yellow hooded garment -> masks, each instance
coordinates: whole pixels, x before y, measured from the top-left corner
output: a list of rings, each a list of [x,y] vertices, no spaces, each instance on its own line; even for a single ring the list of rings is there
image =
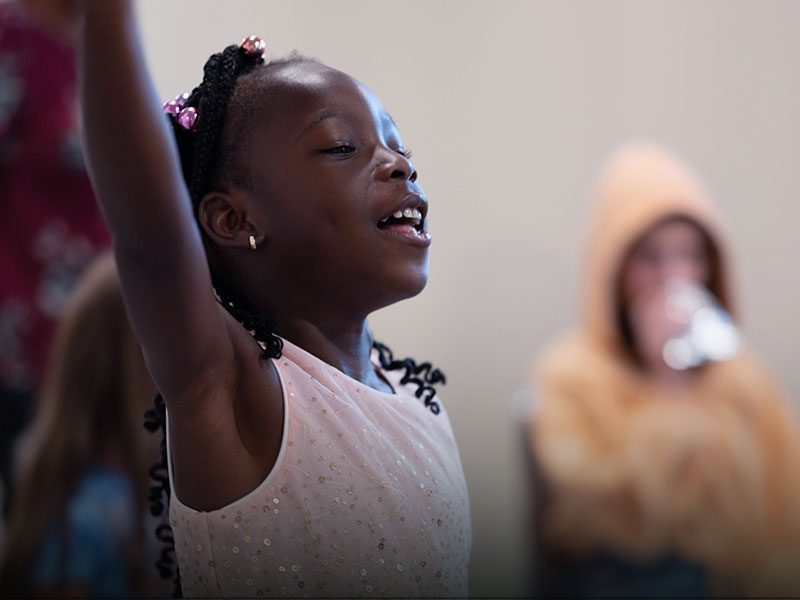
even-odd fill
[[[688,387],[679,391],[665,389],[648,380],[631,360],[618,326],[616,293],[620,267],[631,246],[659,221],[678,214],[691,219],[706,232],[715,248],[717,280],[712,289],[729,312],[736,315],[725,234],[717,214],[698,181],[684,164],[657,146],[642,142],[627,145],[609,161],[598,183],[594,210],[589,229],[579,329],[552,345],[538,362],[533,381],[539,408],[531,426],[533,448],[550,499],[543,509],[543,536],[548,546],[580,558],[602,550],[636,561],[676,554],[707,567],[715,592],[740,595],[800,595],[800,437],[794,415],[772,377],[748,351],[730,361],[708,364],[697,372]]]

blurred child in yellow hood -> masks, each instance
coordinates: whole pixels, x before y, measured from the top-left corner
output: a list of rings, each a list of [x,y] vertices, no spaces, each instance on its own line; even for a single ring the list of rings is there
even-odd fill
[[[537,406],[530,438],[544,500],[538,507],[548,592],[584,595],[655,595],[800,595],[800,439],[797,421],[775,380],[747,348],[728,360],[705,361],[701,366],[679,370],[665,361],[665,344],[681,330],[665,309],[667,283],[679,280],[711,292],[718,306],[736,322],[737,314],[725,229],[699,181],[679,159],[650,142],[633,142],[620,150],[609,160],[597,184],[586,249],[580,319],[578,329],[554,343],[537,362],[533,384]]]

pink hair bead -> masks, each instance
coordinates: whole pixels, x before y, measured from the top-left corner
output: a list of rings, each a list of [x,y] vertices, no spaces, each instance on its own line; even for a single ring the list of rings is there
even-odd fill
[[[256,36],[249,36],[242,41],[241,47],[246,55],[251,57],[262,56],[265,50],[265,44],[262,39]]]
[[[184,106],[189,96],[188,92],[176,96],[173,100],[168,101],[163,104],[163,109],[165,113],[173,117],[177,118],[181,110]]]
[[[178,123],[185,129],[192,131],[196,130],[196,123],[198,115],[196,109],[193,107],[186,107],[181,110],[178,116]]]
[[[163,108],[164,112],[169,115],[173,117],[177,117],[182,107],[176,100],[171,100],[164,103]]]

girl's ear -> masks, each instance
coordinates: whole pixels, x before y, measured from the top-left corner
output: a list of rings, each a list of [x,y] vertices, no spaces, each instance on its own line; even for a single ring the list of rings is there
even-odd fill
[[[200,201],[198,208],[198,220],[202,228],[215,244],[225,247],[251,249],[252,245],[250,238],[253,237],[255,244],[259,246],[263,244],[265,237],[264,232],[252,222],[244,208],[243,203],[238,195],[215,191],[208,194]]]

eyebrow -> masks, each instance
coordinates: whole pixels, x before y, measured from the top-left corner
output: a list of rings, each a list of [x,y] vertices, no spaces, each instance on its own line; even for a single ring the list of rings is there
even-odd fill
[[[298,137],[301,137],[321,122],[327,119],[347,114],[347,112],[337,108],[324,108],[317,112],[303,129],[300,133]]]
[[[321,122],[327,119],[351,114],[349,111],[330,107],[322,109],[313,115],[313,116],[309,122],[302,130],[298,136],[300,138]],[[382,121],[388,121],[396,130],[398,129],[396,124],[392,117],[387,113],[383,111],[381,118]]]

